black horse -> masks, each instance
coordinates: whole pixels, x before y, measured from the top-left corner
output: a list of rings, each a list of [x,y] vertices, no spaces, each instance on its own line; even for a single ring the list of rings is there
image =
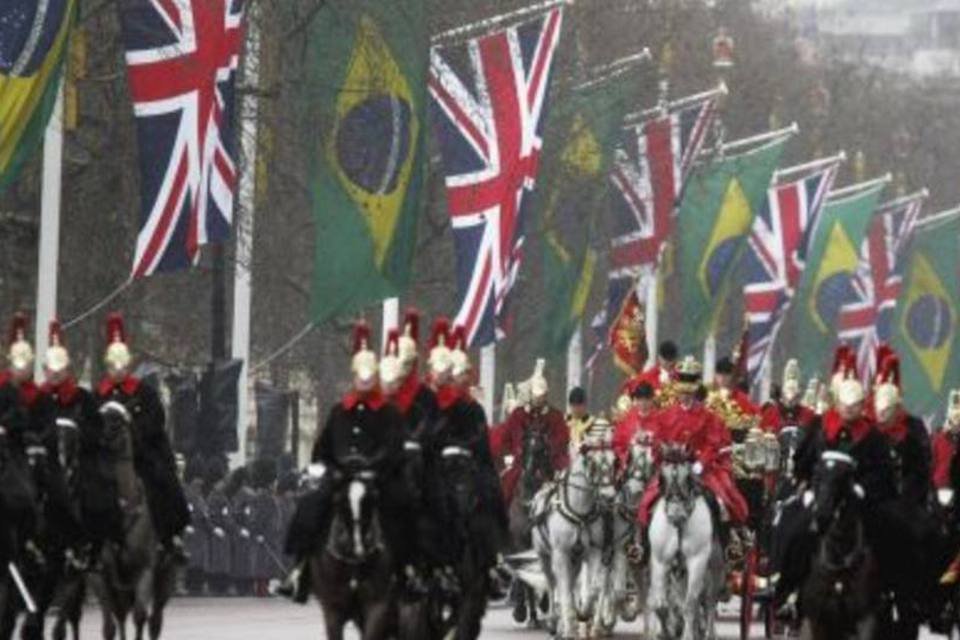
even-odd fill
[[[53,603],[58,611],[52,630],[53,640],[65,640],[68,625],[74,640],[80,640],[79,628],[86,591],[85,575],[79,571],[70,571],[62,575],[53,595]],[[77,424],[70,419],[58,419],[56,424],[59,448],[60,465],[63,470],[68,496],[68,500],[74,519],[80,521],[81,480],[80,473],[81,435]]]
[[[352,621],[360,630],[362,640],[376,640],[388,637],[396,628],[396,584],[393,558],[384,533],[377,478],[375,471],[363,470],[336,479],[337,488],[334,494],[332,519],[324,545],[310,561],[310,585],[323,610],[327,639],[342,640],[345,625]],[[372,469],[374,464],[359,462],[347,468]]]
[[[880,630],[878,622],[882,606],[882,582],[873,552],[865,539],[864,524],[864,491],[855,481],[856,463],[849,455],[828,450],[822,456],[814,475],[812,492],[806,499],[810,504],[815,541],[811,567],[801,591],[801,605],[803,617],[803,636],[815,640],[856,638],[860,640],[876,639]]]

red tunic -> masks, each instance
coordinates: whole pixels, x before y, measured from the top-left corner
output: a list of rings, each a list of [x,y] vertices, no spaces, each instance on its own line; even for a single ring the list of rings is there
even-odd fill
[[[629,395],[638,387],[643,383],[649,384],[655,392],[659,390],[662,384],[661,376],[663,375],[664,370],[657,364],[646,370],[629,378],[621,387],[621,393]],[[670,372],[666,374],[673,379],[674,373]]]
[[[731,443],[730,434],[721,419],[698,402],[687,409],[677,403],[659,413],[655,452],[659,452],[659,445],[665,443],[685,443],[703,467],[701,481],[726,508],[733,523],[744,523],[749,515],[749,507],[733,481],[729,447]],[[654,505],[659,495],[659,477],[649,484],[639,506],[638,519],[643,526],[649,525]]]
[[[540,409],[521,407],[514,410],[506,421],[490,432],[490,444],[493,457],[498,460],[507,455],[513,455],[513,462],[501,477],[502,488],[505,504],[509,505],[512,501],[518,483],[522,475],[522,462],[524,435],[528,428],[544,429],[551,456],[551,461],[554,472],[564,469],[569,465],[569,443],[570,439],[569,428],[565,421],[562,413],[552,407],[544,407]]]
[[[641,415],[638,408],[634,407],[617,423],[612,438],[612,446],[622,469],[626,465],[629,455],[631,445],[638,433],[645,431],[655,438],[657,430],[657,411],[652,411],[645,415]]]
[[[945,427],[934,435],[932,443],[932,463],[931,470],[933,483],[936,489],[951,488],[950,469],[951,462],[956,452],[957,440],[957,435],[950,432],[949,427]]]
[[[731,392],[731,398],[736,403],[740,410],[744,415],[751,416],[760,415],[760,409],[757,405],[753,403],[748,394],[740,389],[733,389]]]
[[[791,425],[806,429],[816,417],[816,413],[811,409],[800,404],[794,407],[784,407],[777,404],[768,404],[761,412],[760,427],[763,431],[778,434],[783,427]]]

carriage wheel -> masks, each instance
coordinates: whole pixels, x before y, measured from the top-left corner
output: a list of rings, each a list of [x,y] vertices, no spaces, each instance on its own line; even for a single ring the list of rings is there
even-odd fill
[[[740,621],[740,640],[749,640],[753,619],[755,580],[758,557],[758,552],[755,545],[751,545],[744,558],[740,592],[741,598]]]

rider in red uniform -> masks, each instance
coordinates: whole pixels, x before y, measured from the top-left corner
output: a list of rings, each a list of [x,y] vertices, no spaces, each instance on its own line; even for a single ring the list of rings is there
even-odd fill
[[[935,489],[951,488],[950,468],[951,462],[956,454],[958,441],[960,437],[960,390],[953,390],[950,394],[949,404],[947,410],[946,423],[941,430],[934,435],[932,446],[933,457],[932,466],[932,479]]]
[[[786,426],[795,426],[805,429],[815,420],[816,414],[812,409],[802,404],[802,392],[799,367],[797,360],[791,359],[785,368],[783,383],[780,389],[780,394],[777,400],[769,403],[762,409],[760,428],[766,432],[777,434]]]
[[[536,429],[541,431],[545,437],[550,450],[551,465],[554,473],[564,469],[569,465],[569,450],[570,432],[562,413],[548,404],[547,400],[548,386],[538,362],[538,369],[530,380],[531,398],[529,405],[519,407],[512,412],[506,421],[491,432],[490,439],[491,448],[495,460],[500,460],[508,454],[514,458],[501,479],[505,505],[510,505],[523,472],[522,464],[524,437],[528,429]]]
[[[612,445],[621,469],[627,465],[631,445],[645,433],[651,438],[655,438],[657,427],[657,413],[654,396],[654,391],[650,383],[642,382],[632,392],[633,405],[622,419],[617,422],[612,439]]]
[[[701,482],[726,510],[733,524],[740,524],[746,522],[749,510],[747,503],[733,481],[729,446],[731,442],[730,433],[720,418],[703,406],[702,402],[697,399],[697,392],[701,385],[702,370],[700,365],[691,355],[678,366],[677,384],[678,402],[660,412],[655,440],[655,452],[659,452],[660,445],[664,443],[684,443],[697,458]],[[659,496],[659,481],[656,477],[648,486],[640,504],[638,520],[645,527],[649,524],[655,502]]]
[[[660,389],[661,385],[671,380],[675,379],[678,351],[674,342],[667,340],[660,344],[658,351],[658,360],[657,364],[638,374],[628,379],[622,386],[621,393],[631,396],[640,384],[645,383],[650,385],[655,393]]]

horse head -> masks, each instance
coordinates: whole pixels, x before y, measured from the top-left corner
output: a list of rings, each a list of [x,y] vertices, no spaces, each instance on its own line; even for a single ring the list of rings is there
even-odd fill
[[[795,455],[799,447],[803,434],[801,428],[797,426],[791,425],[782,428],[777,436],[779,447],[779,471],[781,479],[788,482],[792,482],[794,476],[795,464]]]
[[[653,475],[655,467],[652,445],[649,436],[645,436],[637,439],[629,447],[629,457],[622,478],[622,487],[631,503],[639,498]]]
[[[139,480],[134,467],[133,436],[133,421],[130,412],[122,403],[115,401],[108,401],[99,409],[103,425],[103,440],[105,447],[111,454],[112,469],[116,477],[118,494],[123,510],[127,513],[134,513],[142,501],[142,493]]]
[[[685,521],[693,510],[695,500],[700,496],[700,486],[695,469],[696,459],[692,452],[683,444],[675,443],[666,443],[661,446],[660,479],[660,488],[667,510],[668,519],[675,524]]]
[[[826,532],[849,516],[853,509],[857,509],[864,499],[864,491],[856,480],[857,465],[854,459],[846,453],[835,451],[824,451],[814,473],[812,492],[805,500],[812,512],[814,526],[818,532]]]
[[[616,457],[610,446],[599,445],[597,446],[585,446],[581,448],[579,459],[583,461],[587,480],[596,490],[600,498],[611,501],[616,495]]]
[[[68,481],[68,485],[72,485],[78,474],[80,451],[80,435],[78,426],[75,421],[68,418],[57,418],[56,423],[59,459],[60,464],[66,475]]]
[[[448,503],[454,512],[454,521],[465,525],[477,507],[479,500],[476,483],[476,465],[471,450],[458,446],[446,446],[441,450],[439,462],[441,489],[447,497]]]
[[[326,550],[339,560],[353,564],[363,563],[375,556],[384,548],[383,537],[378,510],[379,494],[377,488],[377,477],[372,461],[365,460],[346,460],[344,466],[347,470],[344,480],[339,488],[335,502],[334,519]]]
[[[552,459],[550,447],[544,430],[534,425],[529,425],[525,431],[523,439],[522,466],[523,479],[522,483],[525,496],[529,497],[534,495],[539,487],[553,476]]]

